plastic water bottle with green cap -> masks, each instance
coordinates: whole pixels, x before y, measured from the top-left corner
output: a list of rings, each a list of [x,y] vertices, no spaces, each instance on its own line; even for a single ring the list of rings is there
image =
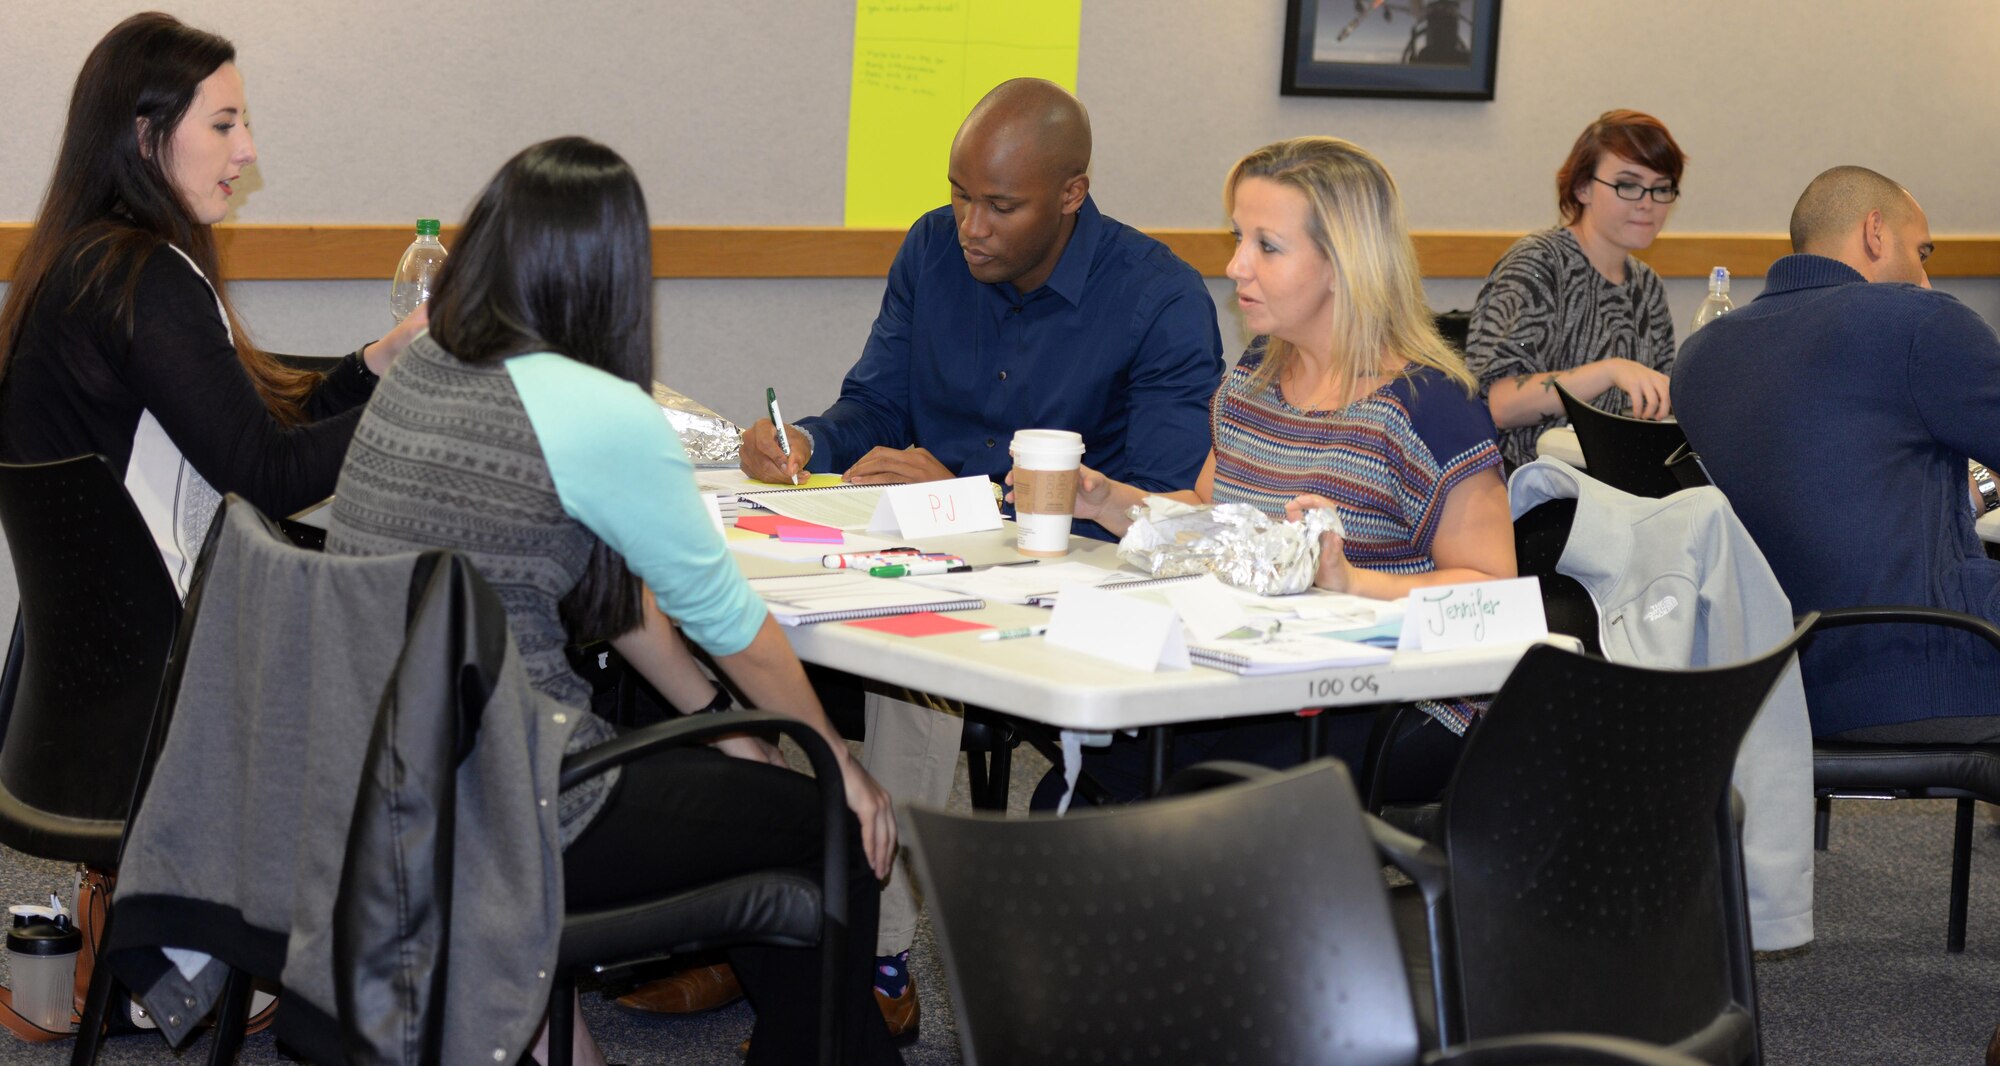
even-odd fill
[[[447,255],[439,239],[440,223],[435,219],[418,219],[416,225],[416,238],[403,253],[392,284],[391,307],[395,320],[400,323],[427,301]]]

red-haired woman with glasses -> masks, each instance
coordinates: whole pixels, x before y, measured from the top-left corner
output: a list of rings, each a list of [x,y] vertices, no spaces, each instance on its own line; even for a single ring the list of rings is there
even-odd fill
[[[1607,411],[1655,420],[1669,416],[1668,375],[1676,346],[1673,327],[1659,276],[1630,254],[1651,245],[1677,201],[1686,157],[1660,120],[1635,110],[1606,111],[1582,132],[1556,176],[1561,225],[1522,237],[1492,269],[1474,307],[1466,348],[1467,364],[1478,377],[1499,433],[1502,455],[1508,470],[1534,459],[1536,437],[1548,427],[1563,424],[1563,409],[1553,384]]]

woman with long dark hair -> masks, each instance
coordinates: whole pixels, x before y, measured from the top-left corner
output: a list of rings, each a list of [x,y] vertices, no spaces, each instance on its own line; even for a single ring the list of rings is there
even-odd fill
[[[340,475],[327,550],[369,555],[442,547],[466,554],[500,595],[532,682],[543,694],[574,709],[569,751],[609,740],[613,727],[588,712],[590,687],[570,669],[562,648],[573,640],[604,638],[683,710],[699,709],[704,700],[683,698],[692,670],[668,617],[707,650],[757,707],[799,717],[823,733],[842,764],[853,826],[848,951],[854,975],[844,1062],[897,1060],[863,974],[872,961],[879,879],[895,852],[895,827],[887,794],[847,755],[783,636],[739,573],[700,499],[680,443],[644,389],[652,373],[651,243],[645,199],[630,166],[608,147],[574,136],[533,145],[508,161],[479,197],[433,290],[430,332],[416,339],[371,400]],[[808,780],[746,750],[744,759],[698,748],[664,753],[571,788],[558,798],[568,903],[601,907],[760,868],[819,869],[821,842],[816,792]],[[813,1058],[819,963],[813,951],[752,946],[729,952],[757,1012],[752,1062],[801,1062]]]
[[[0,461],[41,463],[96,452],[119,469],[182,590],[221,493],[238,492],[267,513],[285,514],[329,494],[359,410],[376,380],[423,324],[421,315],[320,373],[292,368],[250,344],[239,327],[219,272],[212,226],[227,214],[235,183],[256,158],[243,86],[231,42],[154,12],[120,22],[92,50],[76,81],[55,169],[0,313]]]

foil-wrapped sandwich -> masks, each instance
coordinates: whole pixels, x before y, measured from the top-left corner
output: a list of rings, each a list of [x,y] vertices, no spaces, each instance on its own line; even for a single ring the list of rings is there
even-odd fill
[[[656,381],[651,388],[652,397],[664,409],[667,420],[679,435],[689,460],[696,464],[735,466],[739,462],[740,428],[704,405]]]
[[[1211,572],[1226,583],[1264,596],[1300,593],[1312,587],[1317,572],[1323,532],[1342,533],[1338,512],[1326,507],[1306,511],[1297,522],[1275,519],[1247,504],[1193,505],[1160,497],[1150,497],[1129,511],[1133,523],[1117,548],[1120,558],[1158,578]]]

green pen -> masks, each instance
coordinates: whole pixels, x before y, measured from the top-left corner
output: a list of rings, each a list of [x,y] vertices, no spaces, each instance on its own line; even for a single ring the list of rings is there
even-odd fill
[[[905,576],[968,572],[973,568],[963,563],[953,563],[942,560],[921,560],[908,563],[871,567],[868,572],[871,577],[886,578],[896,578]]]

